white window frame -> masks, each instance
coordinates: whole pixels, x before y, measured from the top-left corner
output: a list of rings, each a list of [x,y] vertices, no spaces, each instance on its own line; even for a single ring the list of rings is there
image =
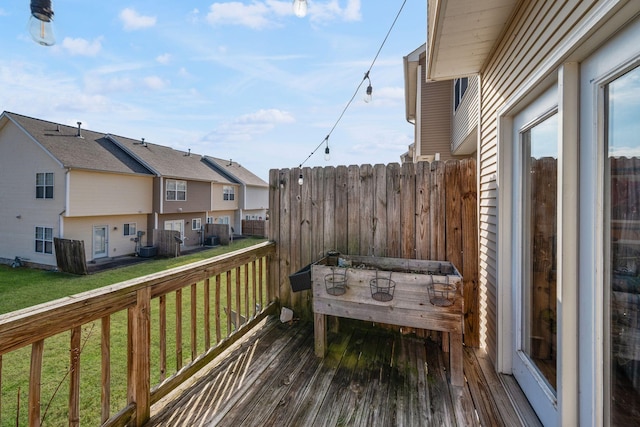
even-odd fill
[[[223,200],[228,201],[234,201],[235,199],[235,187],[233,186],[223,186]]]
[[[34,252],[42,254],[53,254],[53,228],[49,227],[39,226],[35,226],[35,239]],[[42,250],[38,250],[38,242],[41,242],[42,246]],[[50,250],[47,250],[47,244],[49,244]],[[47,236],[47,230],[49,233],[50,237]]]
[[[54,199],[54,173],[50,172],[37,172],[36,175],[36,199]],[[38,189],[42,188],[42,197],[38,197]],[[42,177],[44,181],[41,185],[38,182],[38,177]],[[47,189],[50,189],[50,197],[47,197]],[[48,178],[50,178],[50,183],[48,182]]]
[[[202,221],[201,218],[193,218],[191,222],[192,228],[192,230],[201,230],[202,225]]]
[[[137,235],[137,223],[133,222],[134,223],[124,223],[123,226],[123,236],[133,236]]]
[[[465,94],[468,88],[469,80],[467,76],[462,78],[458,78],[454,80],[453,91],[454,89],[454,97],[453,108],[455,113],[461,104]]]
[[[183,180],[167,179],[166,184],[165,197],[166,201],[187,201],[187,181]],[[184,194],[183,198],[177,197],[182,193]],[[173,192],[172,197],[170,197],[170,192]]]

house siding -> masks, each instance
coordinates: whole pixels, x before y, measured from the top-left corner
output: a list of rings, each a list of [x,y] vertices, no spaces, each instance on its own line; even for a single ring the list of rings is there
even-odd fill
[[[153,177],[147,176],[123,175],[73,170],[69,174],[69,201],[65,215],[69,217],[77,217],[98,215],[150,213],[152,208],[152,185]]]
[[[467,155],[476,151],[477,141],[477,134],[479,111],[479,76],[472,76],[468,78],[468,87],[458,108],[453,115],[451,150],[454,153],[461,148],[461,145],[466,142],[468,138],[473,138],[471,149],[467,149],[466,144],[464,151]]]
[[[187,180],[187,190],[186,201],[170,201],[166,200],[166,189],[167,181],[171,179],[184,180],[179,178],[169,178],[165,177],[163,180],[163,189],[161,193],[161,196],[163,200],[163,209],[162,213],[169,214],[180,212],[203,212],[207,210],[211,204],[210,191],[211,183],[209,182],[191,181]]]
[[[451,80],[441,82],[429,82],[422,85],[423,90],[421,96],[420,115],[421,131],[419,136],[420,140],[417,152],[417,156],[440,154],[440,160],[452,159],[450,142],[451,138],[452,102],[453,87]],[[421,81],[424,82],[425,77],[424,72],[425,66],[421,67]]]
[[[211,211],[235,211],[239,208],[240,190],[239,186],[234,184],[214,184],[211,188],[212,199],[210,207]],[[234,200],[224,200],[223,193],[223,188],[226,186],[230,186],[234,187]],[[232,219],[235,218],[235,213],[233,212],[230,215]],[[216,212],[217,215],[221,212]]]
[[[0,132],[0,178],[3,182],[0,195],[0,259],[13,259],[16,255],[25,258],[31,263],[56,266],[55,254],[43,254],[35,252],[35,226],[52,228],[54,238],[60,235],[60,215],[65,211],[65,169],[11,122],[8,122]],[[35,194],[36,173],[54,173],[54,199],[36,199]]]
[[[552,64],[548,58],[554,58],[559,46],[575,35],[576,29],[588,22],[596,9],[607,1],[586,1],[552,2],[525,1],[521,4],[503,38],[481,73],[481,135],[479,159],[480,249],[480,288],[486,302],[484,309],[486,313],[485,325],[481,329],[481,339],[484,335],[487,353],[495,362],[497,355],[497,300],[500,286],[510,286],[510,283],[497,284],[498,256],[497,237],[498,206],[497,195],[499,180],[497,164],[498,156],[498,112],[534,78],[540,82],[545,75],[552,75],[564,58],[558,57]]]
[[[136,215],[99,216],[64,218],[64,226],[65,238],[84,241],[85,255],[87,261],[93,260],[93,226],[106,226],[108,230],[108,256],[113,257],[127,255],[135,253],[135,241],[130,240],[136,236],[131,235],[124,236],[124,224],[136,223],[136,231],[142,231],[146,233],[142,240],[142,244],[144,247],[148,231],[147,228],[147,215],[143,214]]]

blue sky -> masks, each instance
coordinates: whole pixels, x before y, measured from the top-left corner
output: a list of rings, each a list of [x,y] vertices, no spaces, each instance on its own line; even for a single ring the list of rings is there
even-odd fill
[[[402,0],[309,0],[308,15],[301,19],[293,15],[290,0],[218,1],[120,1],[54,0],[56,45],[47,48],[32,42],[26,28],[30,12],[28,0],[0,2],[0,109],[69,125],[81,121],[84,128],[138,139],[200,154],[233,159],[266,180],[270,168],[297,167],[324,140],[364,76],[402,4]],[[370,74],[374,101],[363,103],[365,83],[329,139],[332,160],[325,162],[323,146],[304,166],[395,163],[413,140],[413,126],[405,120],[402,58],[424,43],[426,36],[426,0],[408,0]]]

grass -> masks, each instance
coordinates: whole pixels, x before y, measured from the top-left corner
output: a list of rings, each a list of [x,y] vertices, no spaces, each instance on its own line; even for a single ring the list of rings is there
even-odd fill
[[[231,246],[209,250],[177,258],[155,260],[81,277],[59,273],[22,269],[13,269],[0,266],[0,312],[6,312],[104,286],[204,259],[226,252],[253,245],[264,240],[247,239],[235,242]],[[70,331],[45,340],[42,379],[41,413],[44,417],[43,426],[67,425],[67,414],[69,386]],[[0,426],[27,425],[30,346],[2,356],[1,363],[2,380]],[[101,365],[101,322],[93,322],[82,326],[81,363],[81,397],[80,420],[83,425],[100,425]],[[127,312],[123,311],[111,315],[111,415],[126,406]],[[167,377],[177,372],[176,341],[176,294],[167,294]],[[160,382],[160,359],[159,350],[160,332],[158,327],[159,301],[155,298],[152,302],[152,352],[151,357],[152,387]],[[185,364],[191,362],[190,337],[190,318],[191,294],[188,286],[182,290],[182,313],[183,358]],[[199,282],[196,286],[197,294],[197,355],[204,352],[204,284]],[[222,274],[222,286],[221,305],[225,306],[227,297],[231,297],[232,305],[235,305],[236,271],[231,274],[232,294],[226,296],[226,274]],[[221,318],[223,339],[226,334],[226,316],[222,311]],[[211,305],[213,314],[213,304],[215,284],[212,279]],[[240,280],[244,285],[246,271],[242,268]],[[241,285],[241,298],[244,305],[244,291]],[[215,346],[215,329],[212,333],[212,341]]]
[[[158,259],[137,264],[105,271],[85,276],[78,276],[57,272],[22,268],[14,269],[5,265],[0,265],[0,314],[6,313],[82,292],[121,282],[130,279],[176,267],[254,245],[264,241],[264,239],[249,238],[235,241],[229,246],[219,247],[175,258]]]

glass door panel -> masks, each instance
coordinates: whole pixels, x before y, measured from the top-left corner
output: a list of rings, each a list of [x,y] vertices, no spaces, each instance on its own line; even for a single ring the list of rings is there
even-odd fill
[[[605,223],[608,245],[608,281],[608,320],[607,335],[609,407],[611,425],[636,425],[640,419],[640,68],[636,68],[606,86],[606,122],[607,154],[605,195],[608,199]]]
[[[556,113],[533,126],[521,134],[524,164],[523,171],[523,214],[522,235],[523,249],[522,270],[521,346],[520,350],[555,396],[557,382],[556,375],[557,349],[557,304],[556,281],[557,253],[556,249],[557,235],[557,185],[558,145],[557,141],[558,121]]]

